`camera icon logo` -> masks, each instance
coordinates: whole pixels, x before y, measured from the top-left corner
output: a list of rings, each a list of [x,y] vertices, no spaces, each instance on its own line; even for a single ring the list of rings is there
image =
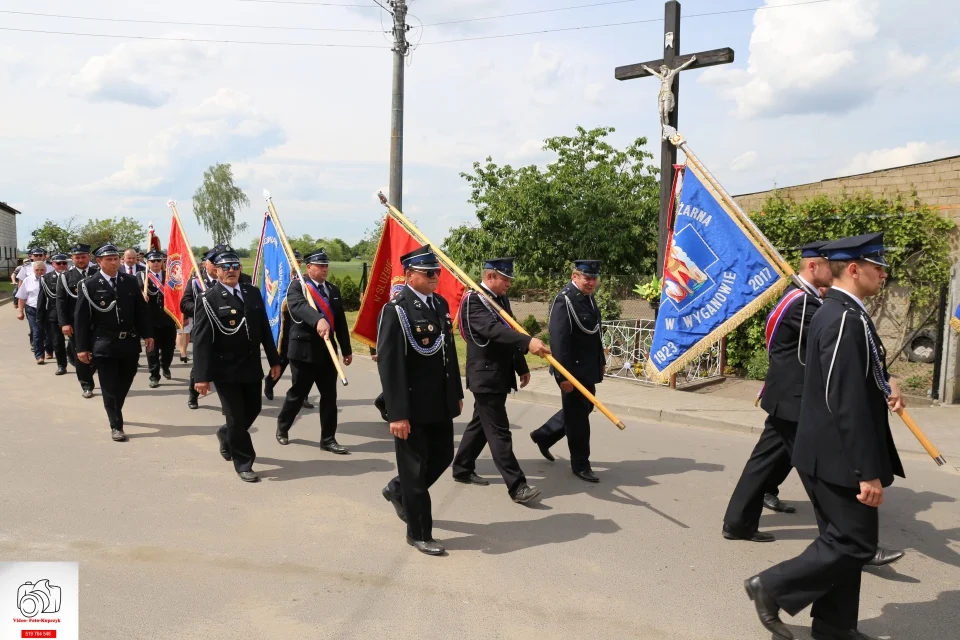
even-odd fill
[[[48,579],[42,579],[34,583],[26,582],[18,588],[17,605],[22,615],[27,618],[33,618],[40,614],[59,612],[61,604],[61,588],[50,584]]]

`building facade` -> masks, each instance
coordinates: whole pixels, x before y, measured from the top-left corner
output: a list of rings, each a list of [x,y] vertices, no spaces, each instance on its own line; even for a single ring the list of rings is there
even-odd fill
[[[21,212],[3,202],[0,202],[0,274],[8,278],[11,270],[16,267],[17,235],[17,217]]]

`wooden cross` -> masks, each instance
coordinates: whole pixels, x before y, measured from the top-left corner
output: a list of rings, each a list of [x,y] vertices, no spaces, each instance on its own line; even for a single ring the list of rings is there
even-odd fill
[[[667,81],[673,77],[669,92],[664,81],[659,100],[663,125],[677,129],[678,115],[679,72],[734,62],[734,52],[730,47],[691,54],[680,55],[680,3],[675,0],[665,2],[664,41],[663,59],[617,67],[615,73],[616,80],[628,80],[651,76],[649,69],[656,71],[666,71]],[[661,148],[661,175],[657,265],[656,270],[658,277],[662,274],[668,231],[670,192],[673,185],[677,153],[676,148],[664,138]]]

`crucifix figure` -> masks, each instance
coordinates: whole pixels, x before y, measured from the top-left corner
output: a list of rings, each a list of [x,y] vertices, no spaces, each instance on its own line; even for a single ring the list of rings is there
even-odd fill
[[[662,140],[668,140],[668,127],[670,127],[670,114],[674,111],[676,104],[676,99],[673,93],[672,87],[674,77],[682,71],[696,62],[696,56],[694,55],[686,62],[679,67],[672,69],[665,64],[661,65],[658,72],[645,65],[641,65],[649,74],[658,78],[661,82],[661,87],[658,96],[658,103],[661,120],[662,134]]]
[[[669,208],[677,155],[676,149],[669,141],[670,131],[678,129],[679,76],[681,71],[734,62],[734,51],[729,48],[718,49],[680,56],[680,3],[675,0],[669,0],[665,4],[663,59],[617,67],[615,71],[616,80],[627,80],[651,76],[660,79],[661,86],[658,96],[658,103],[662,132],[660,206],[658,241],[657,275],[661,275],[664,262],[666,241],[668,233]]]

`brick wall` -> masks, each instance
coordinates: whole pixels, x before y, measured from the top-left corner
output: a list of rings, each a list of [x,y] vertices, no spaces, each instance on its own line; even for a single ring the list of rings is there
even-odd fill
[[[915,189],[920,200],[929,205],[939,208],[943,215],[956,223],[960,223],[960,155],[933,161],[850,176],[830,179],[818,182],[781,188],[777,190],[795,200],[802,200],[821,194],[833,196],[845,191],[852,193],[868,191],[879,196],[895,197],[897,193],[909,194]],[[751,212],[759,210],[773,191],[760,192],[734,196],[744,210]]]
[[[12,254],[17,246],[17,235],[16,220],[17,216],[6,211],[0,210],[0,276],[9,277],[9,269],[15,266],[14,262],[2,259],[8,254]]]

